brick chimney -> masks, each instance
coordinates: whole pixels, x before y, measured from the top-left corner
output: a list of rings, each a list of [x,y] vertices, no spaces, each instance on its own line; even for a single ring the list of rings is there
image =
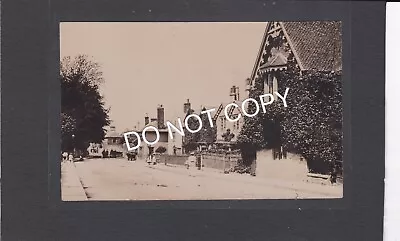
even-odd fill
[[[183,107],[184,114],[187,114],[188,112],[191,108],[191,102],[190,104],[189,100],[188,98],[186,103],[184,103],[184,109]]]
[[[239,87],[234,85],[231,88],[230,92],[230,96],[232,96],[232,100],[234,101],[238,101],[239,99]]]
[[[147,113],[146,112],[145,121],[144,122],[145,126],[149,124],[149,117]]]
[[[157,128],[159,129],[163,129],[164,127],[164,109],[163,105],[159,105],[157,109],[157,126],[158,124]]]

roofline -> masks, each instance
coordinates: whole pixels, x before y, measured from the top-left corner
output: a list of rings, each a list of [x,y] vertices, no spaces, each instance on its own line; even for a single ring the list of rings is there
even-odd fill
[[[252,85],[256,75],[257,71],[259,68],[259,63],[261,59],[264,47],[267,40],[268,30],[273,22],[273,21],[267,23],[263,37],[254,66],[253,67],[252,73],[250,78],[251,80],[251,85]],[[284,34],[287,40],[291,50],[293,53],[297,63],[298,64],[301,71],[304,71],[305,69],[295,48],[288,34],[284,25],[284,22],[280,21],[277,23],[279,23]]]
[[[261,45],[258,52],[255,63],[253,67],[253,71],[252,71],[250,79],[253,81],[256,75],[256,74],[258,67],[259,62],[262,56],[263,49],[266,41],[266,37],[268,34],[268,30],[272,22],[267,22],[267,26],[266,26],[264,34],[262,40]]]
[[[282,30],[284,33],[286,37],[288,43],[292,52],[293,53],[297,63],[299,66],[301,71],[305,70],[304,69],[304,67],[297,52],[297,51],[294,46],[290,38],[290,37],[287,32],[283,22],[279,22],[279,23],[281,26]]]

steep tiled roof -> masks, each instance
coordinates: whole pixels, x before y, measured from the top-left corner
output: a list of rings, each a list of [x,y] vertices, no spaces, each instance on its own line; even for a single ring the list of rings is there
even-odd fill
[[[333,21],[314,21],[312,22],[281,22],[288,36],[294,50],[297,54],[304,70],[309,70],[314,69],[320,71],[336,71],[342,69],[342,63],[341,59],[342,55],[341,26],[341,22]]]
[[[283,66],[287,64],[287,57],[282,53],[280,52],[278,53],[266,63],[260,67],[260,69],[264,68],[273,67]]]

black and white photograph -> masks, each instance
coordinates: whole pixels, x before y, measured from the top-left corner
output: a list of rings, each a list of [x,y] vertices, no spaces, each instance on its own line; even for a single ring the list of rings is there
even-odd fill
[[[343,125],[342,70],[342,23],[338,21],[318,21],[276,22],[60,22],[61,154],[60,152],[62,201],[209,200],[260,199],[337,199],[343,197]]]

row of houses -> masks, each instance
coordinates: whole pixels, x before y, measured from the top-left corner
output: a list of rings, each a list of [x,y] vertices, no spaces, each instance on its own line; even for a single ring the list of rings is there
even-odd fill
[[[142,140],[139,148],[137,149],[140,156],[145,156],[161,147],[165,148],[167,154],[174,155],[184,154],[186,152],[184,148],[184,137],[182,136],[174,130],[172,130],[173,138],[170,138],[168,129],[166,125],[166,121],[169,121],[176,126],[180,126],[177,122],[179,117],[183,122],[188,113],[195,113],[199,114],[203,108],[209,109],[213,108],[217,111],[212,112],[212,118],[216,126],[217,133],[216,142],[235,142],[243,124],[243,118],[241,118],[236,122],[229,122],[226,118],[223,110],[227,104],[234,102],[239,106],[241,106],[241,102],[239,99],[239,88],[234,85],[231,89],[230,96],[232,97],[232,101],[213,106],[203,106],[198,109],[194,109],[189,99],[183,104],[183,112],[173,120],[165,120],[165,110],[162,104],[157,107],[157,118],[150,118],[147,114],[144,118],[144,124],[142,127],[136,126],[131,130],[126,131],[135,131],[140,135],[146,127],[152,126],[157,128],[160,136],[159,140],[156,144],[149,146]],[[117,133],[115,126],[110,126],[110,127],[102,144],[91,144],[88,149],[89,154],[93,156],[100,156],[103,150],[111,151],[112,150],[124,153],[126,153],[127,149],[124,138],[122,133]],[[229,109],[228,113],[231,118],[235,118],[240,114],[242,115],[240,108],[233,108],[235,107]],[[149,142],[156,140],[156,132],[151,129],[146,131],[146,138]],[[136,145],[136,141],[134,137],[129,138],[131,145]]]

